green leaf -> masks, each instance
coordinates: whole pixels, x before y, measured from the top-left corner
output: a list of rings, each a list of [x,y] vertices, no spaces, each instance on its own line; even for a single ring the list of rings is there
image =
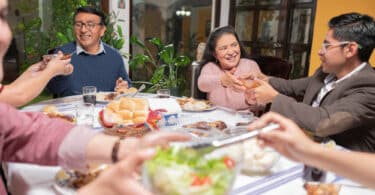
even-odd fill
[[[123,37],[123,33],[122,28],[120,25],[117,25],[117,32],[119,37],[122,38]]]
[[[135,44],[144,49],[146,49],[145,45],[134,35],[132,35],[130,41],[131,44]]]
[[[151,39],[148,41],[158,47],[159,51],[163,46],[163,44],[161,42],[160,38],[155,37]]]
[[[190,58],[186,56],[182,55],[180,56],[178,56],[175,62],[176,66],[179,67],[184,67],[190,64],[191,62]]]
[[[164,49],[159,52],[160,58],[161,60],[167,64],[172,65],[173,67],[174,55],[174,51],[173,44],[170,44],[166,46],[165,45]]]
[[[165,70],[164,66],[159,66],[155,71],[150,81],[150,82],[154,84],[159,83],[159,81],[163,78],[164,74],[164,70]]]

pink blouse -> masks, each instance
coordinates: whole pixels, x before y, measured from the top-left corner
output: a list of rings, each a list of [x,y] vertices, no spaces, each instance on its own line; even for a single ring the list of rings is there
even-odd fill
[[[225,88],[221,83],[220,79],[225,72],[217,65],[211,62],[209,62],[202,67],[201,73],[198,79],[198,88],[202,91],[207,93],[208,97],[211,102],[216,105],[234,109],[239,110],[246,109],[250,107],[246,102],[244,92],[236,92],[229,88]],[[261,72],[256,62],[249,59],[241,58],[236,70],[234,74],[235,76],[239,76],[251,72]]]
[[[60,165],[71,168],[81,170],[85,169],[86,165],[85,159],[86,147],[89,141],[96,133],[88,128],[78,126],[76,127],[60,119],[51,119],[42,113],[34,112],[20,112],[13,107],[4,103],[0,103],[0,161],[33,163],[43,165]],[[0,184],[0,194],[5,194],[4,186]]]

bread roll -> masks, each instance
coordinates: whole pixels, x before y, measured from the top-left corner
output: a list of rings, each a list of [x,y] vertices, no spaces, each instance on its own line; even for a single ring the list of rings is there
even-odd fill
[[[144,123],[146,121],[146,117],[145,117],[139,116],[141,117],[135,117],[133,120],[133,121],[135,124],[138,123]]]
[[[138,111],[145,111],[147,112],[149,108],[147,100],[138,98],[133,98],[133,100],[135,103],[135,110]]]
[[[119,115],[120,115],[123,120],[132,120],[133,116],[133,112],[132,112],[128,110],[121,110],[117,112],[118,114]]]
[[[128,110],[133,112],[134,111],[136,106],[133,100],[132,100],[128,98],[121,98],[120,101],[120,110]]]
[[[118,112],[120,108],[120,103],[117,101],[111,101],[107,106],[107,108],[113,111],[114,112]]]
[[[129,125],[134,124],[133,120],[122,120],[121,124],[124,125]]]
[[[136,110],[138,111],[134,111],[133,114],[133,118],[140,117],[146,117],[148,113],[148,111],[144,111],[140,110],[141,111]]]

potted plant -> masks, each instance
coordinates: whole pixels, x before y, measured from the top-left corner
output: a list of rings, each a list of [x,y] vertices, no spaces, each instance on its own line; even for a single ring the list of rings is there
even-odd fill
[[[178,55],[175,51],[173,44],[168,44],[166,45],[161,42],[160,38],[153,38],[148,40],[152,45],[156,47],[157,51],[156,56],[153,56],[149,48],[146,47],[144,43],[140,41],[134,34],[131,38],[130,43],[136,45],[140,47],[144,50],[144,54],[137,54],[132,57],[129,62],[129,65],[131,69],[141,66],[152,66],[153,70],[153,74],[149,82],[153,85],[147,89],[150,92],[154,92],[162,88],[170,89],[172,95],[179,95],[179,88],[185,81],[182,76],[179,75],[181,74],[180,70],[190,64],[191,62],[190,58],[184,55]]]

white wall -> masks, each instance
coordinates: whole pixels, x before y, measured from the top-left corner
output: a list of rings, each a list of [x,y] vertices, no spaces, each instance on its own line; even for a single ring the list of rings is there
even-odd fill
[[[109,11],[109,13],[113,13],[117,15],[117,19],[116,24],[115,26],[120,25],[122,28],[125,42],[123,48],[119,51],[122,53],[127,53],[127,54],[131,51],[129,50],[130,40],[130,36],[129,32],[130,26],[130,1],[128,0],[124,0],[125,2],[125,8],[119,8],[118,1],[120,0],[110,0]],[[124,58],[126,69],[129,73],[129,70],[128,59]]]

